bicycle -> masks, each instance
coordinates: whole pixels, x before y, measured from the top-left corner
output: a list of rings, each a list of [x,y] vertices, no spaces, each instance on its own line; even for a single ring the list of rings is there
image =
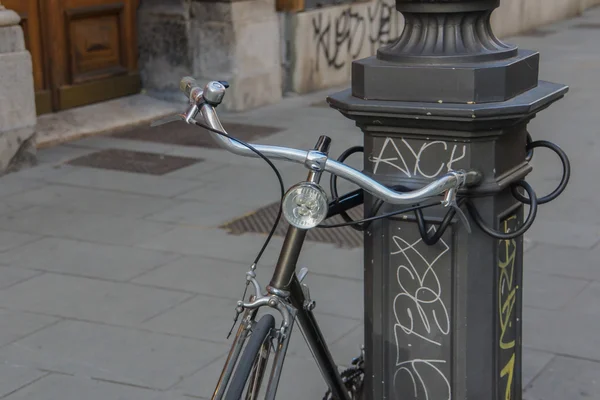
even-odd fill
[[[352,362],[352,367],[340,373],[325,342],[313,312],[316,303],[311,299],[308,287],[302,282],[307,273],[305,268],[296,273],[296,264],[308,230],[319,227],[330,228],[349,225],[364,231],[373,220],[439,205],[450,208],[450,218],[457,214],[464,223],[468,223],[457,202],[457,194],[461,189],[477,185],[482,176],[476,171],[451,171],[422,188],[414,191],[400,191],[400,187],[388,188],[359,171],[343,163],[344,158],[360,149],[356,148],[349,149],[337,161],[327,157],[332,139],[321,135],[312,151],[266,145],[251,145],[229,136],[223,128],[215,109],[221,103],[229,85],[223,81],[214,81],[201,88],[193,78],[185,77],[179,87],[189,100],[189,106],[186,112],[155,124],[161,124],[180,119],[208,130],[213,139],[223,148],[237,155],[262,158],[273,169],[279,180],[282,198],[279,212],[273,227],[257,257],[246,274],[246,289],[250,286],[255,290],[245,302],[246,290],[237,305],[234,326],[243,314],[212,398],[214,400],[258,399],[272,351],[274,359],[266,389],[265,399],[271,400],[275,398],[292,330],[297,322],[329,388],[325,399],[352,400],[360,399],[364,377],[364,352]],[[269,285],[264,291],[256,279],[256,267],[273,234],[282,214],[290,225],[279,258]],[[270,159],[278,159],[301,164],[308,169],[307,179],[295,184],[286,192],[280,174]],[[370,216],[360,221],[352,221],[346,212],[364,202],[364,190],[379,198],[370,211]],[[341,177],[361,187],[341,197],[337,195],[336,177]],[[331,192],[335,198],[330,202],[320,183],[323,172],[331,173]],[[410,207],[388,214],[376,215],[384,202]],[[282,318],[278,327],[273,314],[266,314],[256,321],[258,310],[264,307],[275,309]],[[323,221],[340,214],[347,222],[335,225],[322,225]],[[444,199],[434,199],[442,194]],[[197,120],[198,115],[205,123]]]

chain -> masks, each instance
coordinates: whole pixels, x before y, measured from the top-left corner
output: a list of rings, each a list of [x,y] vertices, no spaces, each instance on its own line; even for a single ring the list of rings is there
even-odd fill
[[[361,392],[362,390],[364,378],[364,371],[362,367],[350,367],[341,373],[342,380],[346,387],[346,389],[352,393],[352,400],[361,400],[362,396]],[[323,400],[334,400],[330,390],[327,390],[324,396]]]

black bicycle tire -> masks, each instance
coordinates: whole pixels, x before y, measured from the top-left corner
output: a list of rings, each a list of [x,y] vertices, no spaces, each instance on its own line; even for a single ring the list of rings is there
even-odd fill
[[[275,318],[270,314],[266,314],[258,321],[252,330],[252,333],[248,341],[233,375],[225,400],[240,400],[251,372],[253,366],[256,361],[261,347],[275,325]]]

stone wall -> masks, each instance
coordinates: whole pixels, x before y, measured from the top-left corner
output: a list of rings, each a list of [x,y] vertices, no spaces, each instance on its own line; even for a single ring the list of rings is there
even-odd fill
[[[179,80],[185,76],[192,75],[193,69],[193,42],[191,29],[191,2],[184,0],[142,0],[138,12],[138,40],[139,58],[138,63],[144,89],[150,94],[157,97],[170,100],[181,100],[182,96],[179,92]]]
[[[351,74],[351,65],[353,60],[371,56],[381,46],[389,43],[400,35],[403,24],[402,15],[395,10],[395,0],[372,0],[367,2],[350,5],[333,6],[296,14],[291,18],[290,61],[291,90],[298,93],[304,93],[343,84],[349,81]]]
[[[495,10],[492,16],[492,24],[496,33],[499,37],[506,37],[533,30],[543,25],[578,15],[586,9],[600,4],[600,0],[500,0],[501,6]]]
[[[20,18],[15,12],[5,9],[0,2],[0,174],[4,174],[7,170],[19,168],[23,163],[30,164],[35,162],[35,145],[34,141],[36,120],[36,114],[32,63],[30,53],[25,49],[24,36],[19,24]]]
[[[236,111],[248,110],[279,101],[282,95],[280,43],[281,39],[279,23],[274,0],[243,0],[231,2],[192,2],[194,42],[197,46],[194,53],[194,76],[203,81],[218,80],[228,80],[232,85],[225,96],[224,105],[226,109]]]
[[[287,71],[290,90],[297,93],[305,93],[348,83],[351,75],[351,64],[353,60],[371,56],[376,53],[377,48],[398,37],[403,28],[403,20],[401,14],[395,11],[395,0],[371,0],[364,3],[326,7],[319,9],[297,13],[289,18],[288,37],[290,66]],[[573,16],[592,6],[600,4],[600,0],[501,0],[501,5],[492,15],[492,22],[497,36],[504,37],[532,30],[542,25]]]
[[[144,87],[151,95],[171,100],[184,99],[178,92],[179,79],[189,74],[202,82],[213,80],[228,80],[231,84],[224,101],[223,108],[234,111],[247,110],[279,101],[282,95],[282,89],[279,24],[274,0],[208,1],[191,0],[142,0],[138,15],[140,59],[140,68]]]

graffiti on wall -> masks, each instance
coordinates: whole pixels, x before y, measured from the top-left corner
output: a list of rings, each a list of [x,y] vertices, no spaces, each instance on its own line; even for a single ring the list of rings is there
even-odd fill
[[[336,70],[342,69],[353,60],[361,56],[369,56],[374,54],[379,47],[390,43],[399,36],[397,31],[399,14],[395,8],[395,2],[387,2],[383,0],[373,0],[366,8],[366,13],[363,8],[359,9],[351,6],[335,9],[335,12],[327,11],[316,13],[312,18],[313,40],[316,62],[315,67],[317,71],[324,68],[330,68]]]

